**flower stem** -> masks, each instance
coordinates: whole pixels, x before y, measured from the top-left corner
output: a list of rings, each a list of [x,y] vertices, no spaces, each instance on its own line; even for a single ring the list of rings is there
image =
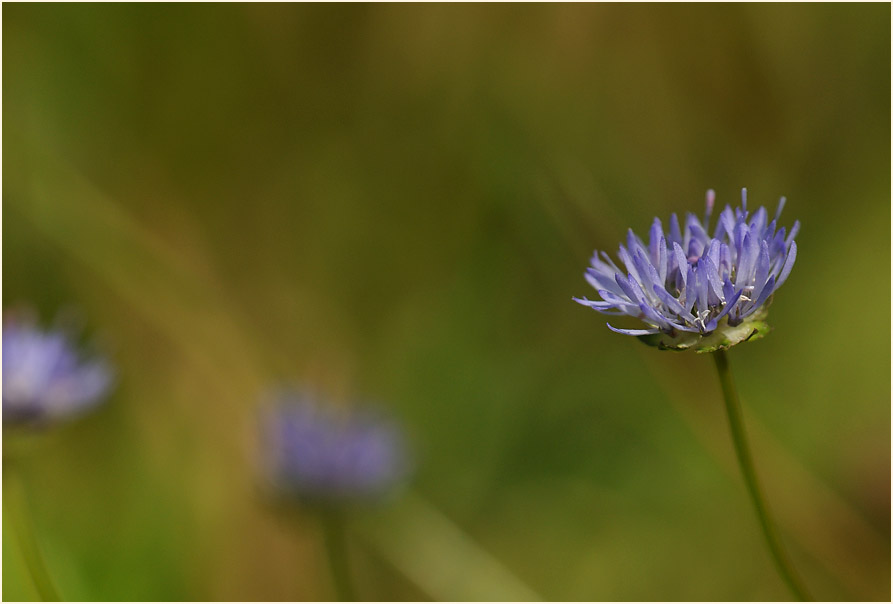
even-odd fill
[[[13,531],[18,541],[25,563],[41,601],[62,601],[43,559],[30,518],[24,484],[14,463],[7,461],[4,465],[4,499],[13,524]]]
[[[781,576],[799,600],[808,602],[812,599],[789,559],[773,521],[761,490],[748,444],[739,400],[726,353],[721,349],[713,354],[723,392],[735,449],[741,470],[769,548]]]
[[[327,509],[321,511],[320,515],[324,533],[326,549],[336,595],[339,601],[355,601],[353,586],[350,577],[347,552],[347,542],[344,521],[340,510]]]

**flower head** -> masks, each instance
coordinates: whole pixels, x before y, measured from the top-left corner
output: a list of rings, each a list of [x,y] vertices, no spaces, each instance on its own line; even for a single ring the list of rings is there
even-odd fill
[[[643,320],[648,326],[643,329],[620,329],[608,324],[613,331],[639,337],[647,343],[668,349],[704,352],[727,348],[745,340],[761,337],[770,329],[764,321],[771,297],[789,276],[796,257],[797,247],[794,240],[801,226],[796,220],[789,233],[777,223],[785,203],[783,196],[772,220],[763,206],[751,215],[747,210],[746,189],[742,189],[742,205],[734,210],[728,206],[720,213],[712,237],[708,233],[716,194],[708,190],[704,221],[689,212],[682,227],[675,213],[671,215],[668,234],[657,217],[652,225],[647,246],[630,228],[625,246],[621,244],[618,253],[624,271],[604,252],[594,254],[584,277],[601,295],[601,300],[573,298],[579,303],[608,315],[629,315]]]
[[[42,331],[31,319],[15,316],[4,321],[2,332],[2,409],[4,426],[44,423],[79,415],[100,402],[107,393],[112,383],[113,373],[107,362],[101,358],[81,359],[68,333],[60,330]]]
[[[309,394],[288,393],[279,395],[263,416],[263,429],[268,465],[275,485],[282,491],[310,501],[339,501],[374,498],[384,494],[405,476],[408,466],[403,434],[395,422],[368,410],[352,409],[321,405]]]

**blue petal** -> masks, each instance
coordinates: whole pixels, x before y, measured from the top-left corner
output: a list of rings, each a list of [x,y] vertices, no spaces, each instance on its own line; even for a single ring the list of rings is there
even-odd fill
[[[658,271],[659,282],[664,285],[669,271],[668,260],[668,252],[666,242],[662,235],[659,243],[657,271]]]
[[[651,306],[651,300],[649,296],[647,296],[640,283],[634,280],[628,280],[629,284],[635,295],[637,301],[640,306],[644,304],[650,306]]]
[[[724,282],[723,287],[723,294],[727,305],[729,304],[731,299],[735,296],[735,289],[729,278],[727,277]]]
[[[724,277],[729,275],[731,272],[732,263],[731,258],[731,253],[728,245],[723,242],[720,246],[720,261],[718,268]]]
[[[724,308],[714,320],[717,323],[724,317],[731,312],[738,302],[744,290],[742,289],[729,296],[727,294],[727,302]],[[729,284],[731,283],[727,281]]]
[[[612,275],[605,274],[595,270],[596,269],[589,268],[584,275],[585,279],[597,290],[605,289],[619,295],[622,294],[622,290],[619,289]]]
[[[777,287],[780,287],[788,277],[793,267],[797,253],[797,249],[796,242],[792,241],[790,250],[786,259],[780,275],[777,280]]]
[[[769,275],[770,261],[767,242],[764,240],[760,242],[760,253],[756,268],[754,286],[753,296],[758,297],[765,286]]]
[[[659,247],[664,237],[662,226],[661,222],[659,218],[655,218],[650,230],[649,241],[649,249],[651,262],[656,266],[659,265]]]
[[[690,238],[687,253],[687,258],[692,261],[696,260],[701,257],[703,249],[703,243],[696,238]]]
[[[775,235],[772,241],[770,252],[773,258],[777,255],[781,254],[781,255],[785,254],[787,248],[785,244],[785,238],[786,230],[783,226]]]
[[[687,281],[687,275],[689,264],[684,252],[678,243],[674,242],[673,244],[674,254],[676,260],[676,264],[680,272],[682,279],[682,283],[684,286]]]
[[[657,285],[653,288],[659,299],[674,312],[687,322],[692,323],[695,321],[695,317],[690,313],[680,304],[678,300],[669,294],[664,287],[663,287]]]
[[[678,327],[678,325],[669,318],[658,312],[658,310],[644,302],[639,305],[642,313],[649,322],[655,323],[660,327],[666,330],[672,327]]]
[[[702,259],[698,261],[697,270],[695,274],[696,280],[697,306],[699,313],[704,312],[708,310],[707,289],[708,285],[707,281],[705,261]]]
[[[629,277],[624,277],[620,274],[615,275],[615,279],[625,295],[633,302],[636,304],[642,303],[642,298],[637,296],[637,292],[632,287],[631,283],[636,283],[635,279],[633,279],[631,273]]]
[[[705,266],[707,270],[706,275],[710,290],[708,293],[713,293],[713,300],[708,300],[709,303],[716,304],[723,299],[723,289],[718,270],[709,255],[705,259]]]
[[[692,237],[700,241],[701,243],[706,244],[710,239],[697,217],[693,214],[689,213],[687,216],[686,226]]]
[[[608,264],[612,268],[614,273],[622,272],[606,252],[603,251],[600,253],[606,264]]]
[[[611,274],[611,275],[617,272],[616,268],[613,263],[614,262],[608,263],[604,262],[599,256],[599,252],[595,252],[591,258],[590,261],[591,266],[596,270],[602,273]]]
[[[743,242],[743,249],[742,256],[739,258],[736,277],[736,283],[739,287],[752,285],[754,269],[760,249],[759,245],[755,238],[748,232],[745,236]]]
[[[679,222],[677,215],[673,212],[670,219],[670,226],[669,241],[672,243],[677,243],[681,244],[683,242]]]
[[[697,281],[694,268],[690,264],[687,273],[687,279],[684,296],[685,302],[683,306],[686,310],[690,311],[697,300]]]
[[[707,251],[707,257],[711,259],[715,268],[720,266],[720,242],[716,239],[711,240],[711,241]]]
[[[721,213],[715,230],[714,237],[720,239],[724,230],[729,239],[733,239],[735,227],[735,218],[730,207],[727,205]]]
[[[599,290],[600,295],[604,298],[604,301],[610,303],[615,307],[623,314],[628,314],[632,316],[638,316],[639,313],[638,304],[630,301],[624,297],[623,298],[615,296],[604,290]]]
[[[657,272],[654,267],[648,259],[643,253],[639,252],[634,258],[635,265],[641,277],[642,277],[641,282],[645,288],[649,288],[655,284],[662,283]]]
[[[618,296],[606,290],[599,289],[598,292],[601,297],[606,301],[613,302],[617,304],[630,304],[631,301],[624,297]]]
[[[632,230],[633,229],[628,229],[627,240],[627,244],[628,250],[630,255],[634,257],[637,250],[641,250],[641,252],[647,255],[647,252],[643,242],[641,240]]]
[[[645,255],[638,251],[633,256],[634,265],[639,277],[638,281],[642,283],[647,287],[650,287],[652,281],[649,268],[653,270]]]
[[[631,253],[622,244],[619,249],[618,254],[622,262],[624,263],[627,273],[631,274],[634,279],[638,281],[640,278],[639,274],[635,267]]]
[[[768,281],[757,298],[753,305],[753,308],[756,309],[760,307],[766,300],[776,289],[776,282],[774,278],[770,277]]]
[[[766,228],[763,234],[762,238],[766,240],[767,242],[771,242],[774,238],[777,227],[777,224],[775,220],[772,220]]]
[[[740,267],[741,260],[744,252],[744,239],[747,232],[747,226],[742,223],[736,223],[732,240],[734,250],[737,252],[734,260]]]
[[[760,308],[769,296],[775,289],[775,282],[774,277],[770,277],[768,282],[760,295],[749,307],[746,311],[742,313],[741,317],[744,318],[748,316]]]
[[[765,229],[767,222],[767,213],[764,207],[761,206],[754,214],[749,224],[752,233],[759,235],[761,235]]]
[[[587,306],[591,308],[598,309],[607,309],[615,307],[614,303],[606,301],[592,301],[587,298],[582,298],[573,297],[572,300],[582,305]]]
[[[661,332],[657,329],[621,329],[613,327],[610,323],[607,323],[608,328],[617,333],[634,336],[645,335],[651,335],[656,334]]]

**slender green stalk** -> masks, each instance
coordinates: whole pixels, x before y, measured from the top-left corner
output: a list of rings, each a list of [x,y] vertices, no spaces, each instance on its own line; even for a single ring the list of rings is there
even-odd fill
[[[7,462],[4,466],[4,501],[13,527],[13,531],[18,541],[25,563],[41,601],[62,601],[44,561],[30,518],[24,485],[15,463]]]
[[[771,553],[781,576],[798,599],[808,602],[812,599],[802,581],[792,565],[770,515],[768,507],[763,496],[747,441],[741,408],[727,356],[723,349],[713,353],[724,396],[732,437],[740,467]]]
[[[336,595],[339,601],[355,601],[355,596],[350,576],[348,560],[347,542],[343,517],[339,510],[329,509],[319,511],[325,537],[325,544]]]

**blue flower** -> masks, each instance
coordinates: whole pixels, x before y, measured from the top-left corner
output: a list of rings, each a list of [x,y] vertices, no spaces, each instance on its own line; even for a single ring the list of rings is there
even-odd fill
[[[404,477],[408,469],[404,435],[397,424],[381,415],[365,410],[322,405],[308,393],[287,393],[277,396],[274,403],[265,410],[262,419],[263,436],[269,470],[276,486],[282,491],[310,501],[339,501],[376,498],[383,495]]]
[[[77,349],[67,333],[53,330],[43,331],[31,320],[21,317],[13,317],[4,321],[2,332],[2,409],[4,426],[28,424],[39,424],[79,415],[100,402],[110,389],[114,373],[103,358],[84,359],[79,357]]]
[[[687,214],[683,228],[675,214],[671,215],[668,234],[664,232],[661,220],[654,218],[647,246],[630,228],[625,246],[621,245],[618,252],[624,271],[604,252],[595,252],[584,277],[599,293],[601,300],[573,298],[579,303],[609,315],[627,315],[643,320],[648,326],[643,329],[620,329],[608,324],[611,330],[623,334],[638,336],[647,343],[666,349],[682,350],[692,348],[700,353],[723,349],[743,341],[763,336],[770,328],[763,322],[772,296],[789,276],[797,254],[795,239],[800,227],[796,220],[789,233],[777,224],[786,199],[782,197],[772,220],[763,206],[751,215],[747,210],[746,189],[742,189],[742,206],[733,210],[728,206],[720,213],[712,237],[708,234],[715,197],[713,190],[707,191],[706,210],[703,222],[693,214]]]

